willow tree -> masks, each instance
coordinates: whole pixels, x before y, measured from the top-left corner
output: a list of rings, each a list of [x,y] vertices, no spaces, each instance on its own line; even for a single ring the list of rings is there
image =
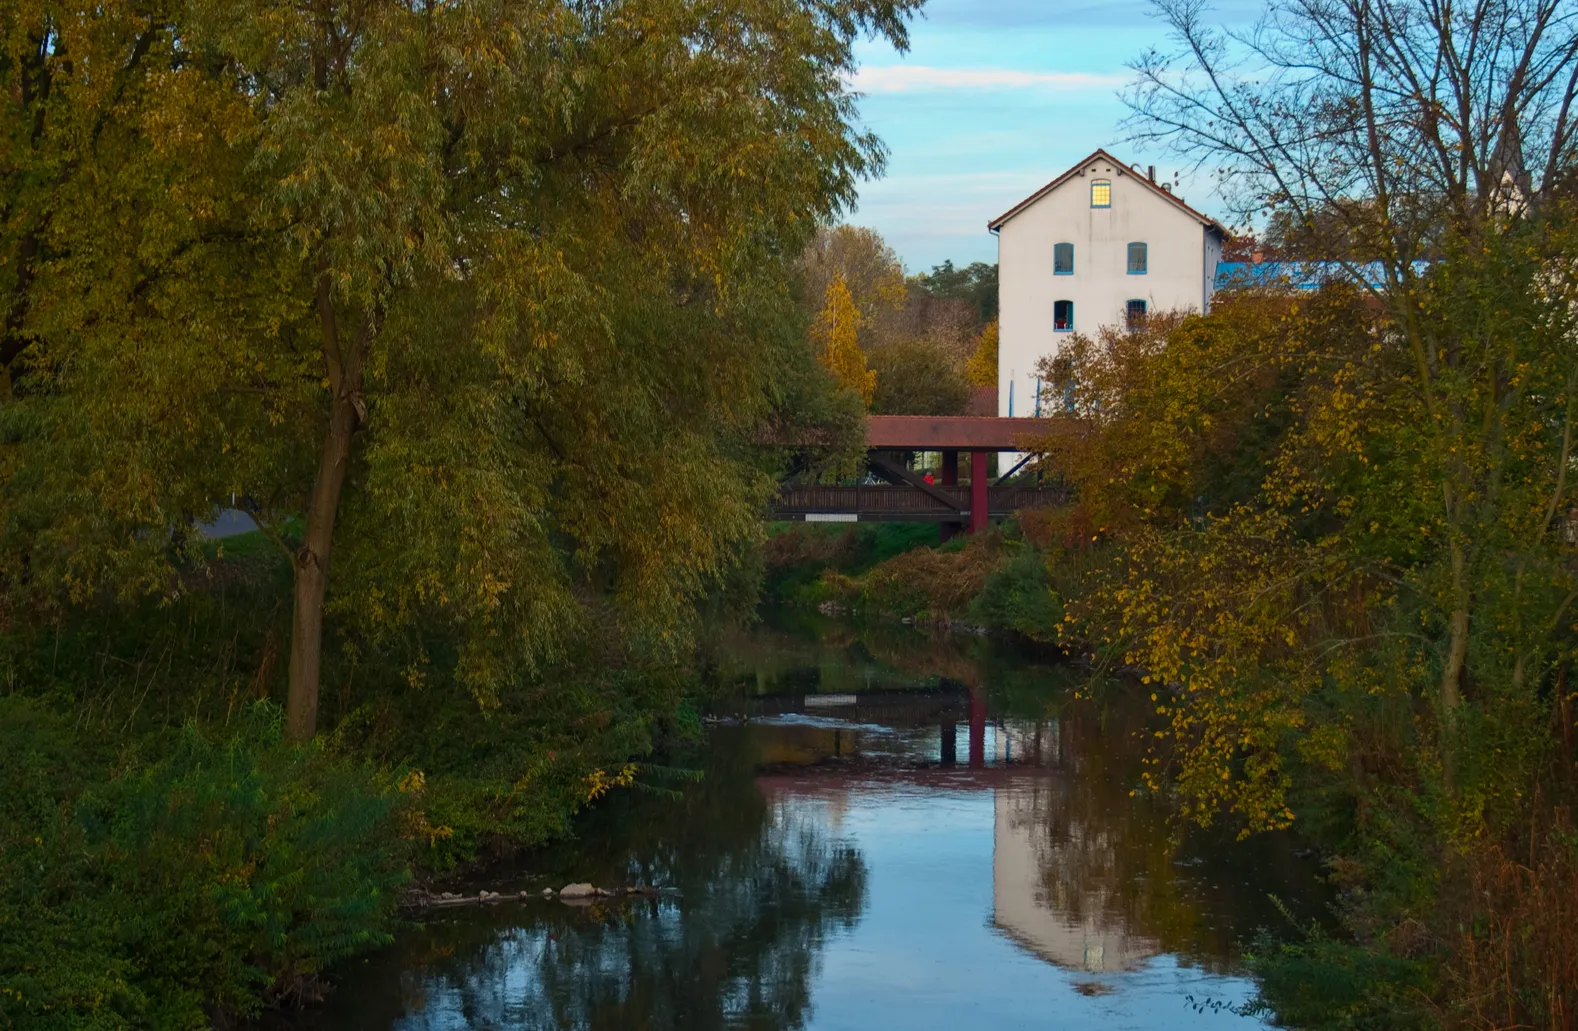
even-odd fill
[[[9,530],[27,539],[27,580],[174,590],[173,558],[193,521],[233,496],[289,554],[294,582],[287,727],[297,740],[315,733],[325,613],[353,622],[373,639],[417,625],[457,635],[459,679],[486,700],[507,680],[551,663],[592,629],[663,648],[680,642],[695,600],[753,534],[769,486],[751,447],[758,427],[808,355],[793,317],[785,269],[816,226],[852,199],[856,182],[881,164],[880,144],[852,126],[852,46],[863,31],[905,44],[905,20],[920,0],[606,0],[455,0],[234,4],[194,0],[155,8],[115,2],[84,11],[40,7],[16,37],[65,31],[107,48],[102,28],[120,18],[150,31],[125,146],[142,160],[88,146],[76,175],[100,183],[142,175],[125,190],[80,190],[26,289],[26,363],[36,387],[7,407],[18,441],[7,476]],[[84,98],[124,51],[87,63],[74,48],[43,49],[40,68],[54,92],[27,102],[47,120]]]

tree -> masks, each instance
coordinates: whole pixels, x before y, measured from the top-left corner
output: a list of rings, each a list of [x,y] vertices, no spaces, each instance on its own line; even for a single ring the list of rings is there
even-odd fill
[[[996,387],[998,383],[999,324],[994,318],[981,332],[977,340],[975,349],[968,360],[966,368],[969,382],[978,387]]]
[[[1462,698],[1477,597],[1475,581],[1509,559],[1493,530],[1507,504],[1507,458],[1518,453],[1508,417],[1515,407],[1534,404],[1557,430],[1560,446],[1550,451],[1543,525],[1527,528],[1541,539],[1565,504],[1578,368],[1560,334],[1546,338],[1556,350],[1540,357],[1568,371],[1536,395],[1522,371],[1533,357],[1511,325],[1566,324],[1570,273],[1564,262],[1553,266],[1552,287],[1520,297],[1506,293],[1508,255],[1494,242],[1513,230],[1530,257],[1554,253],[1549,240],[1574,167],[1578,9],[1566,0],[1454,5],[1425,0],[1281,0],[1253,31],[1238,35],[1212,27],[1200,0],[1159,0],[1156,6],[1178,45],[1172,53],[1151,52],[1136,65],[1139,81],[1129,95],[1140,138],[1170,143],[1202,163],[1214,162],[1245,217],[1274,213],[1282,237],[1296,238],[1301,249],[1341,260],[1391,317],[1385,346],[1402,348],[1411,361],[1405,378],[1417,395],[1425,446],[1417,450],[1418,470],[1438,504],[1438,566],[1415,582],[1446,613],[1438,654],[1438,706],[1449,722]],[[1549,641],[1528,640],[1530,658],[1549,654]],[[1496,320],[1510,305],[1519,317]]]
[[[3,283],[33,389],[5,409],[18,443],[6,471],[7,529],[27,568],[12,568],[11,584],[174,591],[192,521],[235,495],[289,555],[294,579],[288,729],[298,741],[315,733],[324,618],[336,614],[376,645],[425,626],[457,635],[456,677],[486,702],[505,680],[542,668],[612,616],[631,646],[678,647],[696,598],[757,532],[758,508],[771,489],[752,445],[805,352],[783,284],[808,227],[832,216],[883,158],[877,140],[854,129],[847,81],[856,34],[869,30],[901,46],[916,0],[733,0],[724,11],[666,0],[280,4],[252,9],[201,0],[174,10],[116,2],[82,13],[40,4],[12,14],[8,65],[25,118],[6,121],[8,155],[31,123],[81,148],[51,166],[69,174],[28,193],[7,180],[7,246],[31,233],[51,250]],[[98,67],[123,68],[140,107],[117,106]],[[99,124],[136,159],[72,131]]]
[[[934,338],[926,336],[903,336],[875,344],[866,350],[875,381],[871,410],[874,414],[947,416],[964,414],[969,406],[971,389],[958,363]]]
[[[820,228],[800,256],[797,268],[808,315],[815,316],[824,305],[834,278],[842,276],[858,311],[863,326],[882,334],[905,307],[908,293],[903,266],[895,252],[874,229],[846,224],[836,226]]]
[[[817,326],[817,334],[822,344],[821,359],[842,386],[860,397],[867,409],[871,406],[876,385],[876,373],[867,368],[866,358],[858,343],[859,314],[842,274],[837,274],[827,288],[825,306]]]
[[[979,326],[996,320],[998,313],[998,267],[994,264],[974,262],[964,268],[957,267],[949,260],[912,279],[913,285],[935,297],[964,301],[969,306]]]

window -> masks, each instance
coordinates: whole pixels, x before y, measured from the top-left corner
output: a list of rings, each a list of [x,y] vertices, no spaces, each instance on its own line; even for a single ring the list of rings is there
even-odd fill
[[[1073,330],[1073,302],[1069,300],[1059,300],[1054,302],[1054,330],[1060,332],[1066,332]]]
[[[1146,274],[1148,270],[1148,247],[1146,243],[1140,242],[1133,242],[1128,244],[1128,251],[1127,270],[1129,274]]]
[[[1072,275],[1074,270],[1074,248],[1072,243],[1065,243],[1054,244],[1054,274],[1061,275]]]
[[[1091,187],[1091,208],[1107,208],[1111,206],[1111,181],[1104,179],[1093,180]]]
[[[1136,329],[1144,322],[1147,311],[1147,302],[1142,299],[1131,299],[1126,302],[1125,316],[1127,328]]]

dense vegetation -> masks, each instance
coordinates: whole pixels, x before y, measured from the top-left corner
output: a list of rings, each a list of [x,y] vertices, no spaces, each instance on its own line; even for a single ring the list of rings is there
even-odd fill
[[[783,455],[760,444],[814,424],[830,452],[855,439],[860,404],[818,365],[792,284],[795,259],[883,162],[881,144],[855,125],[849,83],[856,39],[869,34],[901,46],[918,0],[735,0],[720,6],[665,0],[493,0],[237,4],[124,0],[85,7],[24,0],[0,7],[0,782],[0,1018],[5,1027],[196,1027],[314,996],[333,963],[387,939],[401,885],[488,852],[543,841],[610,787],[661,773],[629,763],[696,722],[682,701],[691,642],[700,622],[736,589]],[[198,529],[223,506],[244,510],[259,531],[216,548]]]

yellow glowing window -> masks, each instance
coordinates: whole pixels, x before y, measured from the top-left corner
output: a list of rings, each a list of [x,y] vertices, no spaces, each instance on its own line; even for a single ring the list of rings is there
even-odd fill
[[[1094,180],[1091,185],[1091,206],[1095,208],[1105,208],[1111,206],[1111,180]]]

